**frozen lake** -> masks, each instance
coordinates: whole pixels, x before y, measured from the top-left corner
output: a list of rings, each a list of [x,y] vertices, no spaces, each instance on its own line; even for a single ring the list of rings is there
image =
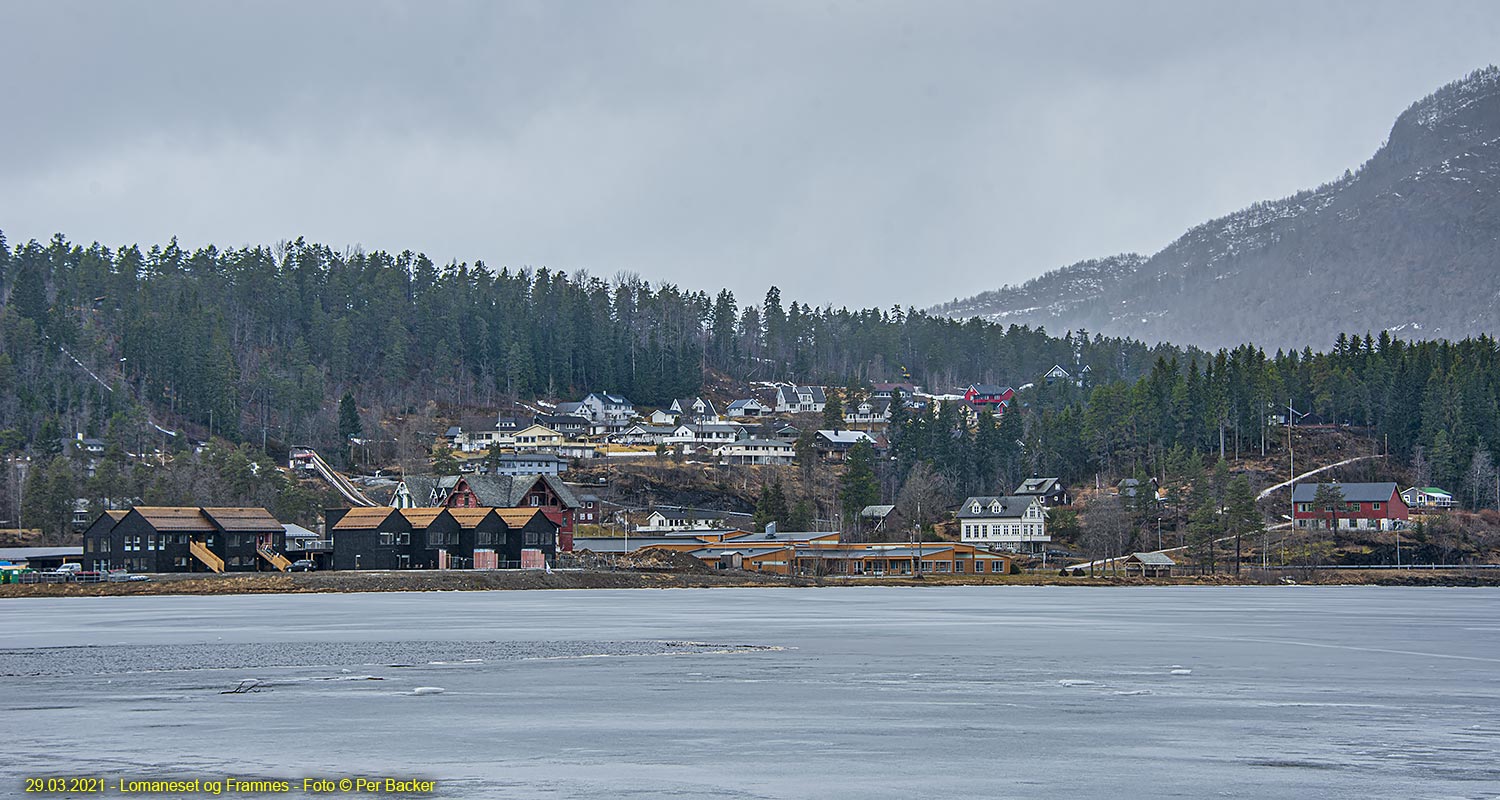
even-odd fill
[[[1312,588],[864,587],[860,588],[480,592],[476,593],[28,599],[0,601],[0,715],[7,730],[0,795],[19,795],[24,776],[87,775],[117,778],[246,777],[385,776],[433,778],[440,797],[719,797],[746,798],[994,797],[1493,798],[1500,794],[1500,592],[1482,589]],[[251,677],[261,684],[242,694],[223,694]]]

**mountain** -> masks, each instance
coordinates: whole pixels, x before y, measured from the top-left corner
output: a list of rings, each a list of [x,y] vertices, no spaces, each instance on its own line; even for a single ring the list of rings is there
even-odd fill
[[[1024,283],[935,307],[934,313],[1045,327],[1052,332],[1078,329],[1215,348],[1251,341],[1266,347],[1327,347],[1338,334],[1390,330],[1409,338],[1460,338],[1471,334],[1500,332],[1500,81],[1500,68],[1490,66],[1448,85],[1411,106],[1397,118],[1386,143],[1358,170],[1317,188],[1281,200],[1265,202],[1195,227],[1150,258],[1129,253],[1067,266]]]

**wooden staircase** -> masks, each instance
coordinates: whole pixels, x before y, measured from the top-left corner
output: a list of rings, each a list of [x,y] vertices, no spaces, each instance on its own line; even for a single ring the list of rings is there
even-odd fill
[[[224,561],[210,550],[205,544],[197,540],[191,540],[190,545],[190,550],[193,556],[216,573],[223,573],[225,568]]]
[[[291,563],[287,558],[267,548],[258,547],[257,552],[263,559],[280,571],[285,572],[289,570]]]

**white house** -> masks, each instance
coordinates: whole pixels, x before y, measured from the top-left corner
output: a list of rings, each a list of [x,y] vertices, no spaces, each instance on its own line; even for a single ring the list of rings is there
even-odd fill
[[[696,397],[675,399],[669,407],[669,411],[674,413],[680,417],[691,417],[699,419],[713,419],[718,417],[718,413],[712,401],[700,396]]]
[[[872,424],[889,422],[891,402],[889,398],[872,398],[846,408],[844,415],[845,424]]]
[[[639,526],[636,530],[642,532],[689,531],[696,530],[721,530],[723,523],[722,516],[713,513],[687,510],[656,510],[649,515],[645,525]]]
[[[1452,494],[1437,487],[1412,487],[1401,492],[1401,496],[1411,509],[1444,509],[1455,508],[1457,504]]]
[[[791,465],[795,459],[795,450],[792,444],[784,440],[772,439],[751,439],[742,440],[719,447],[715,452],[721,464],[730,465],[756,464],[771,465]]]
[[[981,496],[967,498],[954,513],[959,522],[961,541],[972,544],[1034,552],[1039,550],[1052,539],[1046,532],[1045,510],[1038,498],[1033,496]]]
[[[677,426],[672,435],[664,441],[668,444],[674,444],[716,446],[738,441],[747,437],[743,426],[733,423],[688,423]]]
[[[543,453],[498,454],[493,460],[492,474],[513,476],[528,475],[557,475],[567,470],[568,463],[567,459],[555,455]]]
[[[566,438],[562,433],[542,425],[535,424],[514,433],[514,448],[519,452],[544,452],[557,453],[559,448],[566,442]]]
[[[677,419],[677,415],[665,409],[656,409],[647,418],[647,422],[652,425],[673,425]]]
[[[633,403],[622,396],[606,393],[589,393],[580,403],[581,408],[578,413],[586,414],[593,422],[622,426],[636,416]]]
[[[829,461],[842,461],[853,447],[863,441],[875,446],[878,441],[863,431],[839,430],[819,430],[815,432],[814,447],[820,457]]]
[[[609,440],[614,443],[630,445],[656,445],[665,443],[673,434],[676,428],[672,426],[666,426],[643,424],[638,423],[628,427],[622,431],[610,436]]]
[[[456,438],[456,447],[460,452],[467,453],[486,451],[500,444],[499,440],[502,436],[498,430],[475,430],[473,431],[462,431]]]
[[[799,386],[790,384],[778,386],[774,410],[778,413],[822,413],[827,401],[823,387],[817,386]]]
[[[1085,365],[1076,377],[1060,365],[1055,365],[1043,375],[1044,384],[1050,386],[1059,382],[1065,382],[1072,383],[1077,386],[1083,386],[1090,368]]]
[[[727,407],[727,413],[730,418],[751,417],[759,417],[768,413],[769,409],[757,399],[753,398],[734,400]]]

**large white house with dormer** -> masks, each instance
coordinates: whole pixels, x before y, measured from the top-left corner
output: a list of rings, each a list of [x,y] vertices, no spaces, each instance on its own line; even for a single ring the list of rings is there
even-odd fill
[[[826,405],[827,401],[823,386],[800,386],[791,384],[778,386],[774,408],[775,413],[821,413]]]
[[[1045,508],[1036,496],[981,496],[968,498],[954,513],[960,524],[960,538],[964,543],[1030,552],[1041,551],[1052,540],[1046,531]]]

